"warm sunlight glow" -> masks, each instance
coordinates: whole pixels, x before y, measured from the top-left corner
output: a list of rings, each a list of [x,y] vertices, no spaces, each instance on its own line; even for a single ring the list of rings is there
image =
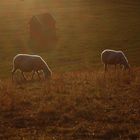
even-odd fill
[[[69,140],[89,140],[100,139],[111,140],[115,139],[123,140],[132,139],[136,140],[140,139],[140,0],[0,0],[0,140]]]

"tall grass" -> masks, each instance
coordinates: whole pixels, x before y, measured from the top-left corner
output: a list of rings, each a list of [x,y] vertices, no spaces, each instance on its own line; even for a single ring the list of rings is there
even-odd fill
[[[75,139],[77,138],[82,139],[87,138],[91,139],[96,138],[103,138],[107,139],[116,138],[129,138],[133,137],[138,138],[139,136],[139,125],[138,125],[140,121],[139,116],[139,101],[140,97],[139,93],[140,87],[140,69],[135,69],[130,75],[126,72],[116,71],[117,72],[111,71],[105,74],[101,71],[92,71],[72,72],[60,73],[54,74],[51,81],[33,81],[17,83],[13,83],[9,80],[0,81],[0,138],[4,138],[11,137],[14,139],[22,138],[29,139],[39,138],[42,139],[60,138],[64,139],[66,138]],[[7,130],[7,131],[3,133],[3,130]]]

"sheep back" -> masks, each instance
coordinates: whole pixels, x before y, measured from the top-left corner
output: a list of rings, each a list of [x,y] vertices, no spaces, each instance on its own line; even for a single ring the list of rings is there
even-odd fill
[[[24,72],[31,72],[33,70],[39,70],[44,69],[44,68],[46,65],[45,61],[39,56],[37,55],[21,54],[19,54],[15,56],[13,60],[13,64],[15,69],[19,69]]]
[[[108,50],[104,50],[101,54],[101,59],[104,64],[122,64],[125,59],[126,61],[126,58],[123,52],[122,51],[118,51],[112,50],[106,49]]]

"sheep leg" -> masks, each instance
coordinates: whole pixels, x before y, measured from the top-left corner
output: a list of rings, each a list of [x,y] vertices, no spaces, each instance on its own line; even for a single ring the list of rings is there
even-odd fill
[[[115,72],[117,69],[117,65],[115,63],[114,67],[115,65]]]
[[[14,78],[14,73],[15,73],[17,69],[13,69],[12,72],[12,81],[14,80],[13,76]]]
[[[26,82],[26,80],[25,76],[23,72],[21,72],[23,78]]]
[[[107,72],[107,64],[105,64],[104,67],[105,72]]]
[[[35,72],[34,70],[32,76],[31,80],[33,80],[34,74],[35,76]]]
[[[38,75],[40,81],[41,78],[38,71],[36,71]]]

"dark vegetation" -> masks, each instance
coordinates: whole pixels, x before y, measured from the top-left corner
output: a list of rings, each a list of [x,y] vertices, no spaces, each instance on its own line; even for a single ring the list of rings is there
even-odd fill
[[[30,81],[27,83],[16,81],[14,84],[7,80],[1,81],[0,86],[0,139],[7,139],[5,138],[15,139],[75,139],[130,139],[134,138],[135,139],[140,137],[140,117],[139,119],[140,110],[139,105],[140,107],[140,93],[139,95],[140,87],[140,69],[135,69],[131,75],[118,71],[114,74],[114,70],[105,75],[102,71],[87,71],[67,72],[63,74],[54,74],[51,82],[37,81]]]

